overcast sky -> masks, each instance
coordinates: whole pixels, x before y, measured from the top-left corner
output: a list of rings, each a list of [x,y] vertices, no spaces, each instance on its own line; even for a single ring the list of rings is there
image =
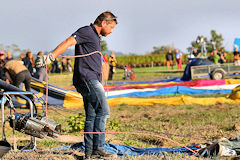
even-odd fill
[[[119,23],[116,27],[113,33],[104,39],[107,43],[110,50],[119,51],[126,53],[144,54],[153,50],[153,46],[172,45],[185,52],[191,41],[195,40],[198,35],[203,35],[210,39],[210,30],[213,29],[222,34],[224,39],[224,45],[227,50],[232,50],[234,38],[240,36],[240,0],[146,0],[1,0],[0,5],[0,44],[9,45],[14,43],[18,45],[23,49],[30,49],[34,52],[51,50],[64,40],[79,28],[92,23],[99,14],[107,10],[112,11],[118,18]]]

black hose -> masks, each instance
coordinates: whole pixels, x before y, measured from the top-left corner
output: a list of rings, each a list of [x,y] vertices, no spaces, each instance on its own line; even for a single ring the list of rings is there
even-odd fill
[[[13,85],[9,84],[4,81],[0,79],[0,88],[3,89],[5,90],[3,91],[13,91],[24,92],[24,91]]]

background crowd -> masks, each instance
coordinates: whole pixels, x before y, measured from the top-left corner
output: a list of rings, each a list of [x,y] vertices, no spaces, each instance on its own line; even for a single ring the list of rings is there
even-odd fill
[[[71,61],[70,57],[68,54],[67,58],[62,58],[61,62],[61,64],[57,58],[50,68],[46,69],[46,66],[43,66],[42,64],[44,53],[40,51],[40,52],[37,53],[37,57],[34,59],[33,55],[31,51],[29,51],[25,54],[21,54],[20,53],[19,58],[14,59],[11,53],[12,52],[9,52],[5,53],[4,51],[0,51],[0,79],[7,82],[12,84],[18,87],[22,83],[24,83],[26,91],[30,91],[30,85],[32,77],[34,77],[40,80],[41,81],[47,81],[47,74],[48,70],[52,72],[53,73],[67,72],[72,72]]]
[[[11,52],[0,51],[0,79],[1,79],[18,87],[20,83],[24,83],[27,91],[30,91],[30,86],[31,78],[34,77],[42,81],[47,81],[47,72],[56,73],[69,72],[73,72],[70,55],[60,58],[62,59],[57,58],[51,65],[47,70],[45,66],[41,66],[43,59],[44,52],[37,52],[37,56],[35,60],[31,51],[29,51],[25,54],[20,54],[18,58],[14,59]],[[194,58],[203,58],[201,57],[207,58],[215,64],[222,64],[226,62],[226,54],[224,49],[218,50],[216,49],[211,52],[208,57],[204,57],[199,49],[193,48],[191,53],[188,58],[190,60]],[[117,62],[114,52],[111,52],[111,56],[103,55],[103,81],[113,80],[113,76],[116,72]],[[183,69],[182,65],[183,61],[183,55],[181,51],[177,49],[175,50],[171,50],[169,49],[165,56],[167,69],[171,68],[171,70],[176,63],[178,69],[181,70]],[[123,79],[134,79],[135,75],[131,67],[125,64],[124,68],[124,75]],[[233,59],[235,65],[240,65],[240,54],[237,47],[236,47],[233,53]]]
[[[201,51],[197,51],[199,50],[195,48],[194,47],[192,51],[189,55],[188,60],[190,60],[196,58],[207,58],[213,62],[215,64],[222,64],[226,62],[226,57],[227,55],[224,49],[218,50],[219,49],[214,49],[213,52],[210,53],[209,56],[205,55],[205,54],[203,55]],[[174,59],[179,70],[183,69],[182,66],[183,61],[182,54],[178,49],[174,50],[168,50],[168,51],[165,56],[166,60],[166,65],[167,69],[169,69],[171,65],[171,69],[173,69],[174,63]],[[235,65],[240,65],[240,53],[238,52],[238,48],[236,47],[234,52],[233,53],[233,58]]]

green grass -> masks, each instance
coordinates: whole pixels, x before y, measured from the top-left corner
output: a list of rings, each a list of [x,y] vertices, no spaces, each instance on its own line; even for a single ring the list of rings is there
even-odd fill
[[[130,145],[138,148],[161,147],[175,148],[182,147],[165,139],[157,137],[159,136],[167,137],[186,146],[189,145],[215,140],[218,138],[224,137],[228,138],[237,136],[239,132],[233,129],[234,124],[239,124],[240,119],[239,115],[240,115],[239,105],[222,104],[218,104],[210,106],[194,105],[188,105],[166,106],[162,105],[144,106],[131,106],[124,104],[111,107],[111,116],[107,121],[106,132],[117,132],[144,133],[151,134],[155,136],[120,134],[106,134],[106,141],[115,144]],[[55,120],[56,122],[61,123],[64,134],[69,134],[71,129],[68,125],[67,120],[70,115],[78,115],[78,113],[84,114],[84,109],[82,108],[72,110],[50,107],[48,110],[48,118]],[[180,77],[183,73],[150,73],[145,71],[153,71],[164,70],[164,67],[157,67],[151,68],[136,68],[136,80],[157,80],[169,76],[176,76]],[[61,87],[67,87],[72,84],[72,73],[65,73],[63,74],[50,74],[50,83]],[[61,143],[54,139],[46,139],[38,142],[38,147],[43,148],[51,148],[70,144],[66,143]],[[167,154],[167,159],[188,159],[191,157],[181,154]],[[147,156],[139,157],[131,156],[126,156],[121,159],[159,159],[159,156]],[[118,70],[114,77],[113,81],[122,81],[123,70]],[[217,94],[215,95],[189,95],[193,97],[226,97],[226,94]],[[6,129],[7,138],[12,137],[12,133],[7,124]],[[164,98],[172,96],[179,96],[177,95],[161,95],[154,98]],[[17,132],[16,137],[26,137],[26,135]],[[28,111],[23,109],[18,112],[26,112]]]
[[[156,66],[154,67],[148,67],[138,68],[134,68],[132,69],[136,72],[141,72],[156,71],[167,71],[167,68],[166,66]],[[170,69],[168,71],[177,70],[177,66],[175,65],[172,70],[171,66]],[[183,68],[185,68],[185,66],[187,65],[183,64]]]

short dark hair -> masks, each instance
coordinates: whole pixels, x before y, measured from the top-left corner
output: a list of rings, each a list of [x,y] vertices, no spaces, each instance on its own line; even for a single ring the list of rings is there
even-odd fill
[[[105,21],[110,22],[115,21],[117,25],[118,21],[117,23],[117,18],[114,14],[109,11],[104,11],[106,12],[101,13],[96,19],[94,22],[94,24],[98,25],[102,24],[100,23],[105,20]]]
[[[27,51],[26,53],[26,57],[28,57],[30,53],[33,53],[31,51]]]

